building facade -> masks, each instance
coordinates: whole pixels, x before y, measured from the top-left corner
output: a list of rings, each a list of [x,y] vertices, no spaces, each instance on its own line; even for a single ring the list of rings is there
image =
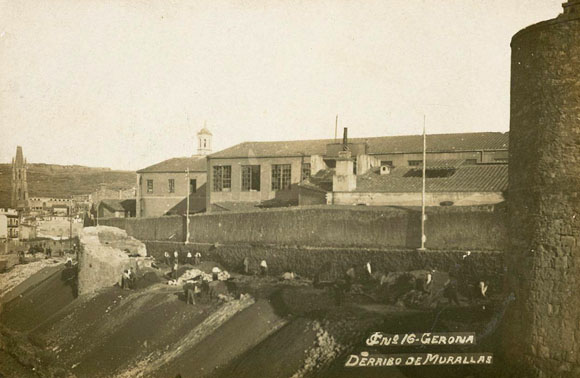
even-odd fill
[[[211,152],[211,133],[204,127],[198,134],[198,154],[189,157],[173,158],[137,171],[137,186],[136,217],[153,217],[171,214],[187,214],[187,199],[189,195],[189,213],[195,213],[205,211],[206,181],[207,173],[206,158],[205,154]]]
[[[29,208],[32,213],[39,214],[43,212],[47,214],[52,214],[56,208],[68,208],[73,206],[73,200],[70,198],[46,197],[29,197]],[[62,212],[62,210],[58,210],[56,211]]]
[[[261,207],[297,205],[299,201],[299,184],[323,170],[330,169],[338,169],[338,165],[345,165],[340,153],[345,149],[350,152],[348,167],[356,177],[366,174],[369,170],[383,166],[391,168],[407,168],[420,167],[422,163],[423,139],[421,135],[346,139],[342,143],[335,140],[314,140],[271,142],[245,142],[208,156],[207,170],[208,184],[206,208],[210,211],[233,210],[244,204],[248,207]],[[506,164],[508,155],[508,133],[489,132],[483,133],[443,134],[427,136],[427,160],[448,161],[452,160],[471,165],[490,164]]]
[[[0,239],[19,239],[19,217],[17,209],[10,209],[2,208],[0,211]]]

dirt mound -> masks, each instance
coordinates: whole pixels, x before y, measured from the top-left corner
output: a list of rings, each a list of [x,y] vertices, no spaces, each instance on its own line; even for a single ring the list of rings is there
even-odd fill
[[[154,284],[164,282],[159,276],[156,272],[150,271],[145,273],[141,276],[136,279],[135,284],[135,289],[144,289]]]
[[[201,377],[211,375],[218,368],[232,361],[241,354],[249,350],[286,323],[283,319],[279,318],[270,304],[264,299],[259,301],[238,313],[222,324],[204,339],[171,361],[171,363],[161,367],[152,375],[159,377],[173,377],[180,373],[182,377]]]
[[[26,291],[19,297],[5,304],[0,315],[0,319],[3,325],[15,331],[27,331],[37,327],[47,319],[55,314],[74,300],[75,296],[75,288],[72,281],[67,279],[69,278],[69,271],[63,268],[53,274],[45,280],[40,285],[34,286]]]
[[[29,288],[41,282],[61,268],[60,265],[64,262],[64,258],[50,258],[28,263],[16,265],[6,273],[0,273],[0,297],[2,301],[7,302],[21,294]]]
[[[118,287],[105,288],[92,295],[82,295],[74,299],[74,289],[69,283],[74,271],[61,269],[58,273],[24,291],[22,295],[9,302],[0,319],[12,342],[25,344],[13,354],[23,362],[41,369],[44,376],[117,377],[216,377],[343,377],[401,376],[398,370],[344,368],[346,354],[360,349],[371,331],[390,333],[429,331],[478,331],[489,328],[485,323],[497,309],[486,308],[486,313],[477,312],[475,308],[446,308],[442,312],[408,310],[403,313],[395,306],[367,304],[368,298],[350,292],[344,305],[337,305],[335,287],[318,289],[297,280],[287,282],[269,277],[236,276],[231,279],[241,292],[252,292],[258,299],[244,295],[238,300],[208,302],[201,300],[195,305],[185,304],[182,286],[168,286],[153,269],[136,281],[137,290],[124,290]]]
[[[306,352],[311,348],[315,341],[316,333],[312,326],[312,321],[304,318],[296,318],[271,335],[255,347],[243,354],[227,366],[216,372],[215,378],[228,378],[232,377],[245,378],[253,378],[257,376],[259,371],[260,377],[290,377],[301,368],[303,367]]]
[[[0,376],[10,377],[29,378],[34,378],[39,377],[33,370],[22,365],[12,356],[5,352],[0,349]]]

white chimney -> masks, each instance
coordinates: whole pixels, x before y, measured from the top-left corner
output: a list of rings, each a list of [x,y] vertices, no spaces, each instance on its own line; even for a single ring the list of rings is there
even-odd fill
[[[381,165],[380,168],[380,175],[386,175],[390,174],[390,172],[391,168],[387,165]]]

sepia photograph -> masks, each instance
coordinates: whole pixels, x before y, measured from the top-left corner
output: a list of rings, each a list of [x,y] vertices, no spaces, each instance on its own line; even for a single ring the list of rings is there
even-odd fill
[[[0,378],[150,378],[580,378],[580,0],[0,0]]]

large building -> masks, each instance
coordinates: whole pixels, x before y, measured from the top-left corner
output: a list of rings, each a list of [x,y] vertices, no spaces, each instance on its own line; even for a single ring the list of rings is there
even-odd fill
[[[211,153],[212,135],[205,127],[197,133],[198,144],[198,153],[190,157],[182,157],[169,159],[137,171],[137,190],[136,217],[153,217],[174,214],[187,214],[187,198],[189,194],[189,213],[195,213],[205,211],[205,193],[207,169],[206,164],[206,154]]]
[[[292,205],[298,204],[298,185],[310,177],[325,169],[335,169],[341,160],[340,153],[345,147],[345,143],[334,140],[300,140],[296,141],[262,142],[245,142],[215,153],[208,156],[207,167],[208,186],[207,197],[207,207],[209,211],[232,210],[258,206],[262,207]],[[350,165],[355,178],[364,175],[372,169],[381,166],[391,169],[420,167],[422,163],[423,139],[421,135],[357,138],[346,140],[346,148],[350,153]],[[441,134],[427,136],[427,161],[459,161],[467,165],[496,164],[506,164],[508,157],[508,134],[496,132]]]
[[[27,181],[27,163],[25,158],[24,158],[21,146],[17,146],[16,155],[12,160],[12,182],[11,207],[19,211],[25,210],[29,207],[28,198],[29,200]]]

